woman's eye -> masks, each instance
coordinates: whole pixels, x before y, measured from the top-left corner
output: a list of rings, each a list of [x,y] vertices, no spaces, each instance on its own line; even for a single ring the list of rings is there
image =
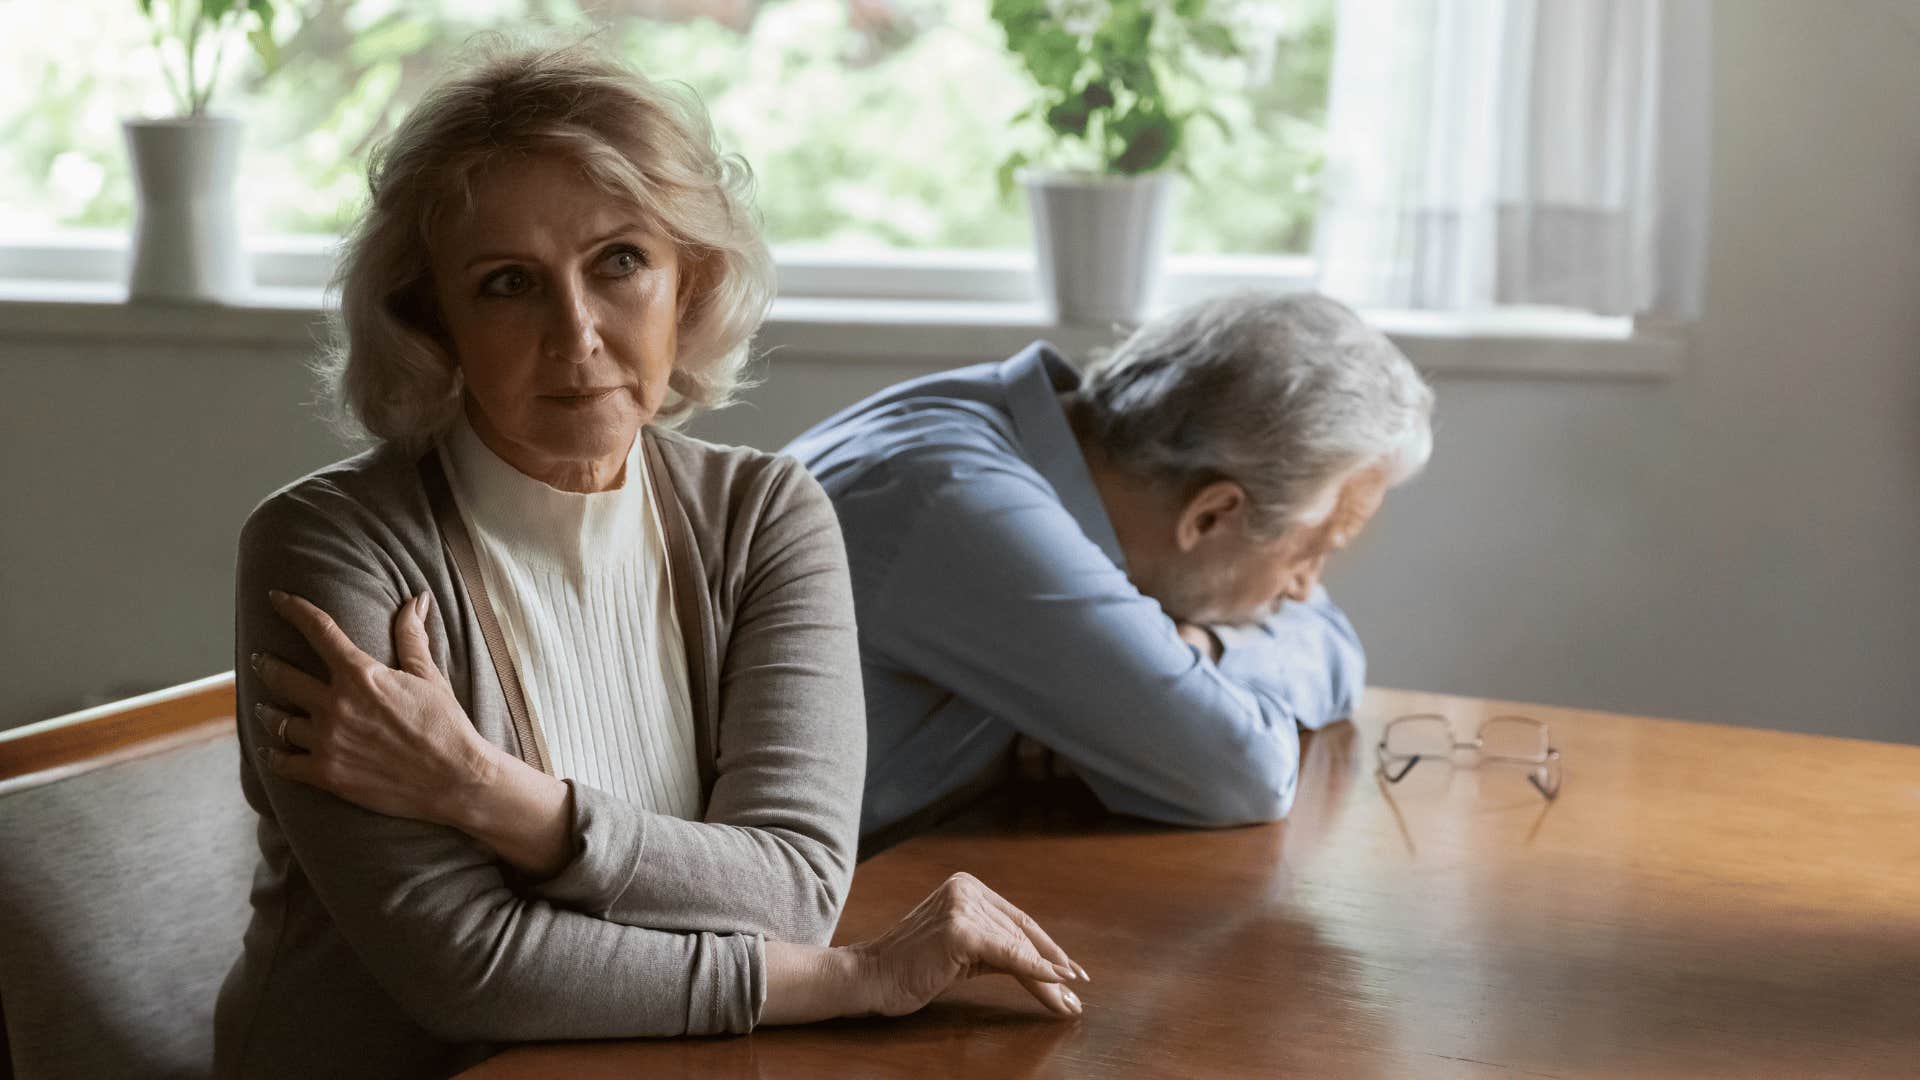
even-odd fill
[[[526,291],[531,285],[531,277],[525,271],[515,268],[506,268],[488,276],[482,283],[481,290],[485,295],[500,296],[513,296]]]
[[[638,250],[631,247],[620,247],[609,252],[601,259],[600,272],[610,277],[625,277],[637,272],[646,265],[646,260]]]

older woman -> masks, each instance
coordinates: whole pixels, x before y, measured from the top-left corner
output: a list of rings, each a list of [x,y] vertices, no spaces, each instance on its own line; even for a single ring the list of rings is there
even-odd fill
[[[841,1015],[912,1012],[957,979],[982,971],[1010,972],[1056,1013],[1080,1011],[1067,982],[1086,976],[1029,918],[971,878],[957,875],[881,939],[826,949],[851,876],[863,762],[862,692],[845,561],[832,507],[791,460],[696,442],[660,425],[726,399],[771,289],[769,261],[751,222],[744,169],[715,153],[700,106],[582,50],[502,54],[431,93],[405,120],[371,172],[372,201],[344,256],[340,279],[345,344],[332,371],[340,398],[378,446],[276,492],[252,514],[241,536],[237,607],[245,793],[262,818],[252,926],[218,1005],[217,1068],[223,1075],[446,1074],[505,1041],[730,1032]]]

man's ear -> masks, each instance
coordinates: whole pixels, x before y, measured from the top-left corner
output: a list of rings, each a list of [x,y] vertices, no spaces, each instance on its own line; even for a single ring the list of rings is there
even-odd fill
[[[1243,529],[1249,499],[1241,486],[1231,480],[1218,480],[1205,485],[1191,495],[1182,508],[1176,522],[1175,546],[1183,553],[1189,552],[1206,540],[1217,535],[1237,533]]]

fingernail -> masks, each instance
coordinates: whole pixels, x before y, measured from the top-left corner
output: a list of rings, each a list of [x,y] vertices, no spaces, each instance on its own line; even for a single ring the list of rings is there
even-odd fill
[[[1065,1001],[1076,1013],[1081,1012],[1083,1008],[1081,1001],[1073,991],[1069,989],[1063,989],[1062,994]]]
[[[267,717],[266,706],[262,703],[255,703],[252,709],[252,713],[259,722],[266,723]]]
[[[432,610],[432,595],[430,591],[424,591],[420,594],[419,601],[419,614],[423,620]]]
[[[249,662],[254,671],[259,672],[262,668],[262,655],[258,652],[250,653]]]
[[[1051,966],[1058,977],[1063,981],[1071,980],[1077,978],[1077,974],[1069,964],[1053,963]]]
[[[1070,961],[1077,972],[1082,981],[1090,982],[1090,976],[1084,967],[1075,962]]]
[[[272,760],[271,756],[272,752],[270,748],[264,747],[256,747],[255,751],[255,755],[262,764],[267,766],[271,766]]]
[[[287,598],[287,594],[283,591],[276,589],[271,589],[268,594],[270,599],[275,603],[283,602]]]

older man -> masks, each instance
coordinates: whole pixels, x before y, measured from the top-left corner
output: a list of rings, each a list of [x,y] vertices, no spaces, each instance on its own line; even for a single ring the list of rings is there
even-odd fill
[[[1432,393],[1402,354],[1346,308],[1322,296],[1242,294],[1192,305],[1144,326],[1083,377],[1044,342],[1005,360],[909,381],[851,407],[811,430],[787,448],[817,476],[837,508],[851,561],[870,727],[862,834],[910,827],[1006,774],[1019,735],[1058,753],[1112,810],[1185,825],[1228,825],[1283,817],[1294,798],[1299,726],[1316,727],[1348,714],[1364,681],[1364,655],[1352,627],[1318,583],[1325,560],[1364,529],[1388,489],[1419,471],[1429,454]]]

